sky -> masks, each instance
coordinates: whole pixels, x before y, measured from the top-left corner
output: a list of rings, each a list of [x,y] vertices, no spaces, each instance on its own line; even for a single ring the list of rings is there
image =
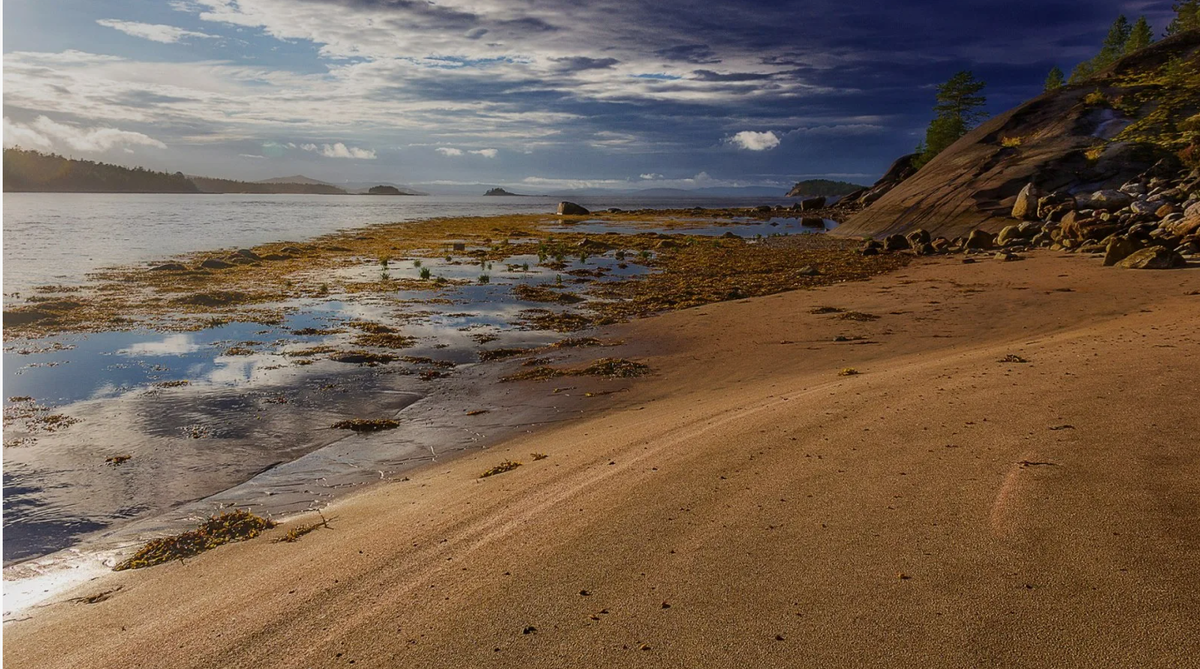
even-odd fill
[[[1066,70],[1094,54],[1116,15],[1145,15],[1160,34],[1170,18],[1170,1],[1054,0],[996,2],[992,0],[799,0],[788,2],[649,0],[5,0],[3,7],[4,145],[52,151],[73,157],[250,181],[299,173],[334,183],[377,181],[437,187],[481,183],[530,192],[577,188],[687,188],[748,185],[785,187],[802,178],[828,177],[869,184],[919,142],[930,118],[936,85],[965,68],[987,82],[988,110],[996,114],[1040,93],[1045,75],[1054,64]]]

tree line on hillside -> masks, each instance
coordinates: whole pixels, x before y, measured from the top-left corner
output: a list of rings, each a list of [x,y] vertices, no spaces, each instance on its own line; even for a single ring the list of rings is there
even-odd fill
[[[200,177],[189,177],[180,172],[173,173],[153,171],[140,167],[132,168],[85,160],[71,159],[59,155],[14,147],[3,151],[4,192],[176,193],[320,194],[346,194],[345,190],[329,184],[303,183],[262,183]]]
[[[964,70],[957,73],[937,88],[934,119],[929,123],[924,140],[917,148],[913,164],[918,169],[987,118],[985,110],[986,97],[983,93],[987,83],[976,78],[972,72]],[[1096,56],[1077,65],[1068,80],[1060,68],[1053,66],[1044,83],[1044,91],[1049,92],[1067,85],[1083,82],[1114,63],[1122,57],[1149,46],[1155,41],[1153,31],[1144,15],[1132,24],[1121,14],[1112,25]],[[1200,0],[1179,0],[1172,6],[1176,14],[1164,34],[1168,36],[1192,30],[1200,30]]]
[[[209,193],[280,194],[348,194],[344,189],[328,184],[300,183],[270,183],[248,182],[206,177],[191,177],[191,181],[199,188],[200,192]]]
[[[39,192],[114,192],[137,193],[200,193],[196,185],[182,173],[157,172],[141,168],[129,168],[83,160],[68,159],[58,155],[17,148],[4,149],[3,158],[4,192],[34,191]]]

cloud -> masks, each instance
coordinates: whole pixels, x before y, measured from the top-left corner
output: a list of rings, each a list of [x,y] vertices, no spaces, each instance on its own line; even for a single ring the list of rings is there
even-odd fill
[[[372,160],[376,159],[376,152],[373,150],[348,146],[344,143],[338,142],[339,143],[317,145],[312,143],[302,144],[298,147],[306,151],[317,153],[325,157],[334,158],[355,159]]]
[[[582,70],[609,69],[621,62],[614,58],[595,58],[580,56],[573,56],[569,57],[551,58],[550,61],[558,64],[563,70],[570,71],[584,71]]]
[[[164,143],[145,134],[108,127],[83,127],[59,123],[44,116],[38,116],[31,124],[16,123],[5,115],[3,122],[4,147],[16,146],[46,151],[67,150],[83,152],[101,152],[118,147],[126,148],[137,145],[163,149],[168,148]]]
[[[112,19],[100,19],[95,22],[102,26],[111,28],[132,36],[162,43],[175,43],[186,37],[207,38],[215,38],[215,36],[200,32],[187,30],[172,26],[160,24],[152,24]]]
[[[730,137],[727,141],[740,149],[752,151],[763,151],[772,149],[780,145],[780,138],[772,131],[763,132],[747,131],[741,131]]]
[[[473,150],[467,150],[451,147],[436,147],[435,151],[445,156],[452,157],[462,156],[466,154],[470,154],[479,155],[489,159],[496,158],[498,154],[498,150],[493,148],[488,148]]]
[[[642,173],[639,178],[643,180],[654,180],[663,178],[663,174],[651,173]]]

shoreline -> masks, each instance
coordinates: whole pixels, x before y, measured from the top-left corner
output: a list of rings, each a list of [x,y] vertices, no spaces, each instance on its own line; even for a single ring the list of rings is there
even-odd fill
[[[521,329],[486,336],[481,342],[500,336],[499,343],[484,347],[476,346],[462,351],[452,346],[450,359],[428,342],[415,349],[406,341],[399,346],[412,362],[401,369],[383,359],[379,365],[368,361],[367,367],[340,369],[339,364],[308,357],[289,357],[319,350],[332,352],[346,348],[347,334],[323,336],[340,330],[316,323],[317,339],[298,349],[298,344],[280,346],[278,339],[274,345],[224,357],[228,364],[248,362],[267,370],[280,367],[279,363],[318,363],[310,367],[286,367],[274,372],[255,373],[239,386],[226,388],[210,383],[196,383],[185,378],[155,382],[141,391],[136,386],[117,396],[72,403],[63,409],[69,421],[82,423],[74,428],[70,423],[52,433],[29,428],[27,438],[16,424],[14,442],[26,439],[41,443],[8,451],[9,466],[45,466],[49,463],[65,472],[70,472],[68,490],[80,500],[66,498],[55,503],[88,506],[86,495],[99,495],[104,504],[111,506],[117,522],[107,521],[101,529],[82,535],[83,545],[107,551],[113,545],[128,546],[133,537],[160,534],[187,526],[187,519],[195,519],[222,507],[261,508],[270,513],[294,513],[312,507],[314,496],[318,501],[327,498],[326,493],[308,494],[313,484],[305,484],[306,476],[321,488],[332,489],[360,486],[371,480],[384,480],[401,476],[413,466],[393,455],[357,459],[360,464],[377,461],[378,473],[354,473],[355,464],[325,455],[343,450],[341,443],[352,444],[361,438],[397,449],[395,436],[390,434],[366,437],[326,435],[328,425],[340,418],[357,418],[373,412],[372,406],[402,420],[406,431],[416,426],[418,434],[400,436],[403,456],[416,462],[442,456],[446,450],[471,448],[481,439],[491,442],[503,434],[551,420],[560,410],[557,405],[574,401],[592,405],[603,405],[611,400],[601,392],[604,380],[571,379],[568,386],[588,388],[580,393],[596,390],[595,394],[572,400],[570,391],[555,398],[555,405],[525,411],[527,419],[520,419],[522,412],[506,411],[503,420],[493,416],[471,417],[471,413],[488,413],[460,399],[477,395],[469,387],[483,379],[497,379],[508,373],[525,371],[517,365],[531,359],[546,359],[530,371],[539,372],[586,362],[592,356],[624,356],[622,347],[587,348],[574,351],[544,347],[557,339],[570,338],[570,332],[530,332],[524,335]],[[687,236],[698,224],[720,225],[721,221],[691,218],[673,218],[669,212],[663,217],[658,211],[619,215],[624,225],[634,227],[617,236],[602,235],[605,245],[588,248],[599,257],[612,254],[613,239],[618,249],[623,242],[661,245],[670,240],[669,253],[688,253],[687,245],[702,239]],[[230,455],[218,455],[229,472],[201,472],[207,465],[198,461],[193,465],[186,454],[162,461],[159,450],[177,451],[180,447],[168,438],[180,430],[192,438],[208,436],[210,430],[221,430],[211,436],[222,437],[213,444]],[[408,224],[385,224],[361,229],[352,229],[314,240],[313,245],[335,245],[338,240],[360,240],[365,232],[379,235],[381,229],[397,231]],[[378,320],[377,315],[351,323],[350,334],[358,327],[372,326],[366,331],[408,332],[411,326],[406,318]],[[444,375],[436,365],[429,368],[431,375],[427,381],[422,370],[422,384],[413,387],[404,376],[420,370],[426,356],[434,356],[431,362],[457,362],[459,369],[446,380],[435,380]],[[344,399],[319,395],[308,398],[294,397],[296,388],[315,384],[334,387],[349,385],[359,389]],[[647,310],[670,310],[682,306],[659,300],[672,291],[654,287],[641,292],[653,295],[654,300],[620,316],[623,321],[641,315]],[[210,426],[193,423],[190,404],[224,406],[221,423]],[[538,220],[563,234],[586,241],[598,235],[574,231],[559,218],[538,215],[521,217],[522,221]],[[719,275],[713,275],[717,282],[711,289],[697,283],[699,291],[687,299],[705,301],[727,298]],[[464,362],[475,361],[475,347],[480,355],[494,349],[506,355],[517,354],[511,362],[490,362],[485,365],[461,366]],[[735,227],[753,228],[755,217],[768,218],[779,212],[739,212],[736,220],[725,221]],[[807,238],[805,245],[813,247],[814,258],[836,258],[824,249],[847,246],[841,242],[826,244],[818,238]],[[227,320],[240,320],[238,313],[226,314],[220,304],[212,309],[199,308],[191,317],[204,319],[216,314]],[[53,558],[52,553],[15,557],[6,564],[6,569],[25,563],[39,563]],[[111,486],[115,474],[140,493],[134,497],[117,489],[115,497],[103,486]],[[106,441],[87,436],[83,431],[124,435],[118,452]],[[762,287],[748,286],[738,289],[750,292],[779,290],[788,277],[781,275]],[[713,250],[725,247],[739,249],[747,242],[737,239],[718,239],[714,233],[710,238]],[[382,391],[381,401],[372,400],[365,405],[353,399],[362,395],[368,387]],[[498,223],[509,221],[512,217],[491,217],[483,219],[465,219],[491,229]],[[637,226],[656,226],[685,234],[654,235],[639,231]],[[122,268],[113,272],[122,277],[139,279],[153,275]],[[416,397],[418,406],[406,409],[413,401],[387,404],[397,393]],[[837,273],[832,277],[800,277],[800,284],[817,284],[837,279]],[[315,268],[307,267],[304,272],[322,271],[326,276],[341,265],[333,263]],[[477,399],[486,410],[495,411],[504,401]],[[385,341],[384,348],[374,347],[372,355],[396,357]],[[131,521],[121,517],[129,507],[144,509]],[[30,422],[40,420],[40,408],[35,405],[28,412]],[[104,467],[104,459],[120,457],[129,462]],[[69,299],[85,303],[87,292],[71,294]],[[149,480],[139,472],[146,467],[159,473]],[[254,267],[244,267],[246,280],[255,281]],[[363,444],[356,448],[379,453],[381,447]],[[469,418],[448,416],[452,409],[461,409]],[[580,326],[572,325],[568,330],[595,325],[597,321],[582,321]],[[212,257],[211,251],[188,256],[192,259]],[[355,405],[354,409],[339,415],[338,407]],[[77,360],[73,376],[84,371]],[[468,429],[469,439],[454,434]],[[69,363],[72,352],[59,353]],[[514,286],[520,289],[523,279],[517,276]],[[156,492],[166,484],[172,492]],[[265,439],[268,444],[280,443],[267,449],[261,442]],[[706,258],[708,247],[704,247],[699,258]],[[346,301],[362,299],[352,293]],[[721,270],[726,273],[739,271],[733,267]],[[199,476],[200,485],[187,480]],[[871,262],[857,262],[864,267],[873,266]],[[501,254],[515,253],[514,249],[504,249]],[[447,306],[446,310],[461,311],[459,307]],[[87,337],[91,333],[85,331],[74,335]],[[81,434],[88,443],[79,445]],[[192,468],[193,476],[180,467]],[[288,433],[296,433],[296,438],[282,436]],[[599,216],[586,219],[595,224]],[[558,329],[552,320],[548,329]],[[370,337],[363,333],[355,341]],[[316,345],[327,341],[335,346]],[[254,411],[234,410],[238,406]],[[502,280],[499,290],[507,291]],[[611,291],[610,284],[604,284],[605,290]],[[146,509],[159,510],[148,515]],[[763,253],[778,253],[764,248]],[[6,425],[11,418],[6,410]],[[396,371],[402,375],[387,377]],[[534,302],[527,307],[542,306]],[[550,313],[571,313],[565,310]],[[76,541],[74,551],[81,545]],[[575,224],[582,229],[588,226]]]
[[[92,665],[205,666],[217,661],[252,666],[308,666],[404,659],[433,666],[491,661],[504,666],[553,666],[565,655],[622,667],[653,653],[668,662],[700,663],[701,637],[721,645],[703,661],[710,666],[777,662],[779,652],[834,666],[900,655],[944,667],[1040,652],[1050,664],[1086,649],[1117,658],[1146,627],[1115,622],[1155,619],[1154,652],[1166,659],[1196,648],[1184,623],[1197,615],[1196,587],[1188,575],[1197,555],[1172,534],[1186,527],[1200,467],[1194,415],[1164,412],[1163,393],[1195,393],[1184,361],[1197,344],[1191,324],[1200,316],[1198,271],[1119,272],[1087,258],[1035,252],[1019,263],[922,259],[906,269],[867,281],[718,303],[614,326],[658,372],[621,395],[620,406],[418,472],[407,482],[379,486],[336,503],[329,524],[293,544],[271,545],[269,536],[217,549],[181,564],[107,575],[79,593],[110,593],[98,604],[52,604],[29,621],[6,624],[8,659],[17,666],[43,665],[51,648],[64,667],[85,648]],[[538,449],[550,457],[482,482],[475,477],[485,468]],[[216,586],[185,606],[160,595],[202,582]],[[1167,609],[1137,595],[1146,587],[1179,593]],[[1016,628],[1055,629],[1049,636],[1017,637]],[[1125,409],[1119,416],[1105,409],[1117,395]],[[849,312],[881,316],[873,321],[840,318]],[[840,378],[836,371],[852,366],[862,374]],[[1007,609],[1017,617],[987,622]],[[846,311],[810,314],[822,305]],[[268,649],[289,647],[284,659]]]

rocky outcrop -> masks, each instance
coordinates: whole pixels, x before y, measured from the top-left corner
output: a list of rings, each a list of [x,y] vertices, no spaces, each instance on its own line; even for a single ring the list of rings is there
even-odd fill
[[[832,232],[837,235],[882,237],[920,227],[949,238],[966,235],[973,229],[999,230],[1011,222],[1015,208],[1020,217],[1044,220],[1044,211],[1057,205],[1039,198],[1034,208],[1031,193],[1021,194],[1030,184],[1044,193],[1061,193],[1081,200],[1080,207],[1113,212],[1127,206],[1136,193],[1112,193],[1165,157],[1174,155],[1163,133],[1186,124],[1197,111],[1200,93],[1182,85],[1173,90],[1171,104],[1114,104],[1118,99],[1128,103],[1150,94],[1145,79],[1163,76],[1170,63],[1200,59],[1200,32],[1189,32],[1165,39],[1126,58],[1085,83],[1047,93],[983,123],[913,174],[879,194],[868,192],[844,198],[867,205]],[[1152,90],[1168,91],[1168,83]]]
[[[846,195],[835,204],[833,208],[846,212],[856,212],[873,203],[881,198],[902,182],[912,176],[917,171],[913,164],[918,155],[914,153],[902,157],[893,162],[885,174],[872,187],[859,190]]]
[[[1102,255],[1104,265],[1135,269],[1169,269],[1187,266],[1189,257],[1200,260],[1200,169],[1174,172],[1164,163],[1159,163],[1119,187],[1072,195],[1061,190],[1039,197],[1036,188],[1022,188],[1027,206],[1036,200],[1042,217],[1021,221],[1012,219],[996,234],[977,228],[952,240],[919,227],[904,235],[897,233],[886,236],[882,242],[872,239],[861,248],[864,255],[884,253],[913,253],[917,255],[955,253],[978,254],[997,248],[996,259],[1006,260],[1019,259],[1015,252],[1040,247],[1058,251]],[[1013,212],[1029,216],[1029,208],[1018,208]]]

